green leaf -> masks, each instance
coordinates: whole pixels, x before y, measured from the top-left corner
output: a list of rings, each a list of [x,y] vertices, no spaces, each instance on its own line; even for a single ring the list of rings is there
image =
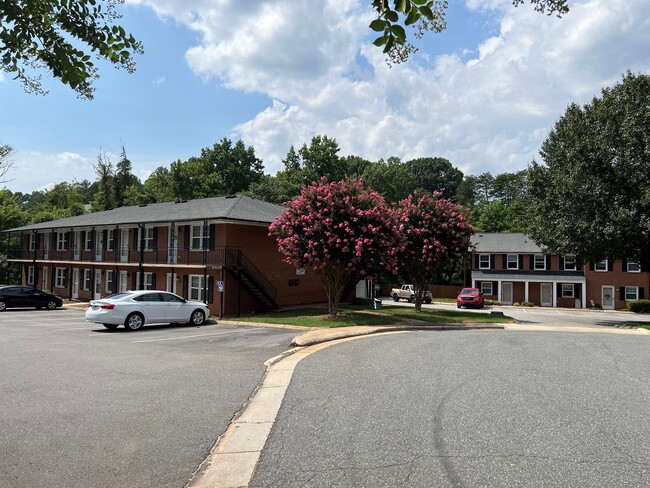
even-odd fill
[[[427,0],[411,0],[412,3],[416,5],[422,5],[426,4]]]
[[[370,23],[369,27],[373,30],[378,32],[386,30],[387,25],[389,25],[385,20],[381,19],[375,19]]]
[[[405,25],[411,25],[415,23],[420,19],[420,15],[418,10],[416,9],[411,9],[405,21]]]
[[[373,43],[376,46],[381,46],[387,43],[388,39],[388,37],[386,36],[381,36],[374,40]]]
[[[434,15],[432,11],[429,7],[425,6],[423,6],[419,8],[420,13],[426,17],[428,19],[432,21],[434,20]]]
[[[399,16],[398,13],[392,10],[387,10],[385,13],[385,18],[391,22],[396,22],[399,20]]]
[[[406,7],[407,3],[406,0],[397,0],[396,5],[396,10],[402,12],[406,12]]]
[[[396,24],[391,26],[391,31],[395,36],[397,38],[401,40],[401,41],[405,41],[406,39],[406,33],[404,29],[401,25]]]

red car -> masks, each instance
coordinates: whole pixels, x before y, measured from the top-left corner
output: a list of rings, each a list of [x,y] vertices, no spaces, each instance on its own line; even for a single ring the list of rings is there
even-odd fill
[[[457,296],[457,308],[461,308],[464,306],[468,307],[483,308],[484,304],[484,296],[479,289],[475,288],[463,288]]]

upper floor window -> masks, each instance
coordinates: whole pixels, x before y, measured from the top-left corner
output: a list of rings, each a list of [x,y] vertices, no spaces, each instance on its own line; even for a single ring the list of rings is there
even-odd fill
[[[204,237],[203,230],[203,225],[193,225],[191,229],[192,232],[191,237],[191,249],[203,249],[203,241]]]
[[[68,234],[65,232],[58,232],[56,233],[57,237],[57,251],[66,251],[68,248]]]
[[[144,245],[144,250],[154,250],[155,234],[155,228],[151,227],[143,230],[143,237],[142,242]]]
[[[641,270],[640,266],[637,262],[629,260],[627,262],[627,267],[626,271],[629,272],[641,272]]]
[[[608,271],[608,261],[609,260],[605,259],[594,263],[594,270],[600,272],[604,272]]]
[[[538,254],[534,256],[534,269],[537,270],[545,270],[546,268],[546,257],[543,255]]]
[[[479,257],[479,269],[490,269],[490,255],[488,254],[480,254]]]
[[[84,250],[89,251],[92,249],[92,240],[93,234],[92,236],[92,231],[86,231],[85,233],[84,246]]]
[[[518,269],[519,257],[517,254],[508,254],[507,257],[507,269],[512,270],[510,269],[514,270]]]
[[[576,269],[576,257],[573,255],[565,255],[564,258],[564,270],[569,271],[575,271]]]
[[[115,229],[110,229],[112,230],[108,230],[107,237],[107,241],[106,245],[108,250],[112,251],[115,247]]]
[[[31,233],[29,239],[29,249],[30,251],[34,251],[36,247],[36,235],[35,233]]]

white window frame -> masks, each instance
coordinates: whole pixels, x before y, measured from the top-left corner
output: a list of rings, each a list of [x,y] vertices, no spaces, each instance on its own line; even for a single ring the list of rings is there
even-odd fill
[[[65,288],[66,268],[55,267],[55,287],[58,288]]]
[[[115,287],[114,289],[113,285],[115,282],[115,271],[113,270],[106,270],[105,275],[105,288],[107,292],[110,290],[110,293],[115,293]],[[109,285],[110,282],[110,287]]]
[[[518,270],[519,268],[519,255],[517,254],[507,254],[506,263],[506,268],[509,270]],[[514,262],[514,266],[511,266],[511,257],[515,258]]]
[[[481,293],[484,295],[493,295],[493,283],[488,281],[486,282],[481,282]]]
[[[191,232],[190,237],[190,246],[191,250],[203,250],[204,238],[203,225],[192,225],[190,231]],[[198,234],[197,236],[194,229],[198,229]],[[195,245],[195,242],[198,238],[198,246]]]
[[[534,270],[546,270],[546,256],[542,254],[535,254],[534,257]],[[540,257],[541,259],[541,267],[537,265],[540,264]]]
[[[153,250],[154,238],[154,227],[144,228],[143,236],[144,250],[145,251],[151,251]]]
[[[85,291],[90,291],[92,288],[92,278],[91,269],[84,269],[83,272],[83,288],[81,288]]]
[[[190,300],[203,301],[204,285],[203,275],[189,275],[188,280],[188,296]]]
[[[490,255],[491,254],[479,254],[479,269],[490,269],[491,260]],[[486,257],[488,262],[484,262]],[[487,264],[486,266],[483,264]]]
[[[115,229],[109,229],[107,233],[107,237],[106,250],[111,251],[113,251],[115,247]]]
[[[577,269],[576,256],[574,255],[565,255],[563,261],[564,261],[563,268],[566,271],[576,271]],[[567,263],[572,263],[572,267],[571,268],[569,264]]]
[[[84,251],[91,251],[92,249],[92,239],[93,235],[91,230],[87,230],[85,233],[84,246]]]
[[[625,301],[635,301],[639,299],[639,287],[633,286],[625,286],[625,291],[624,295],[625,297]],[[633,290],[634,298],[631,297],[632,293]]]
[[[574,284],[570,283],[566,284],[567,283],[563,283],[561,286],[561,297],[564,298],[575,298],[574,291]]]
[[[609,267],[609,263],[607,259],[605,259],[594,263],[594,271],[599,272],[607,272]],[[602,269],[603,263],[604,265],[604,269]],[[601,269],[598,269],[600,265]]]
[[[31,251],[35,251],[36,249],[36,234],[34,233],[30,233],[29,242],[29,250]]]
[[[65,232],[58,232],[57,230],[57,245],[56,250],[59,251],[67,251],[67,247],[66,234]]]
[[[120,292],[126,292],[128,289],[128,276],[127,271],[120,271],[119,293]]]
[[[144,272],[143,287],[144,285],[143,290],[154,290],[153,283],[153,272]],[[140,274],[139,271],[136,275],[136,282],[139,287],[140,278]]]
[[[627,260],[627,262],[626,271],[632,273],[640,273],[641,271],[640,265],[635,261],[631,260]],[[630,264],[631,266],[632,264],[632,270],[631,268]]]
[[[34,284],[35,272],[35,268],[34,266],[30,266],[28,267],[27,280],[27,284],[33,286]]]

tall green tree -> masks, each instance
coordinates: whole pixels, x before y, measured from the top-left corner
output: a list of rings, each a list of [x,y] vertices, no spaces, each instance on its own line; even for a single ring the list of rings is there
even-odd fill
[[[114,177],[114,195],[116,208],[125,205],[125,200],[128,189],[132,186],[137,189],[141,186],[141,182],[132,172],[132,164],[127,155],[124,145],[122,145],[122,150],[119,161],[116,165]]]
[[[109,156],[105,152],[100,150],[97,155],[97,162],[93,166],[97,178],[98,188],[96,193],[92,202],[92,211],[101,211],[115,208],[115,199],[114,190],[115,186],[114,179],[114,168]]]
[[[444,30],[447,26],[445,16],[448,5],[447,0],[371,0],[371,5],[377,17],[370,23],[369,27],[380,35],[374,41],[374,45],[383,48],[383,52],[387,55],[387,60],[388,65],[404,62],[418,49],[408,41],[408,35],[405,28],[411,27],[415,29],[413,36],[417,39],[422,38],[427,31],[438,33]],[[536,11],[560,16],[569,12],[568,0],[530,0]],[[518,6],[526,0],[512,0],[513,5]]]
[[[327,136],[317,135],[311,139],[309,146],[305,143],[298,152],[302,162],[301,166],[303,169],[303,182],[306,184],[315,181],[319,181],[321,177],[325,177],[330,181],[338,181],[344,178],[346,168],[338,154],[340,150],[339,146],[336,140]]]
[[[455,197],[459,186],[463,179],[463,173],[452,165],[447,159],[438,157],[427,157],[410,160],[405,163],[415,177],[418,188],[419,188],[429,193],[440,192],[445,199],[451,199]]]
[[[385,162],[382,160],[376,163],[372,163],[367,166],[364,171],[362,177],[364,184],[367,188],[371,188],[377,191],[389,202],[396,202],[405,198],[414,191],[417,185],[415,177],[407,166],[400,161],[399,158],[391,157]]]
[[[115,22],[120,16],[115,7],[125,0],[0,0],[0,70],[7,72],[22,83],[27,92],[43,94],[48,93],[41,86],[42,75],[36,73],[44,71],[72,88],[80,98],[92,99],[94,91],[92,83],[99,77],[97,69],[91,58],[105,60],[132,73],[135,69],[133,55],[143,53],[142,44]]]
[[[650,75],[627,72],[619,83],[603,89],[601,95],[583,106],[573,103],[569,105],[565,113],[556,123],[540,149],[544,164],[535,163],[530,167],[529,180],[530,223],[528,234],[555,254],[575,254],[593,262],[604,258],[635,260],[645,272],[650,270],[650,146]]]

